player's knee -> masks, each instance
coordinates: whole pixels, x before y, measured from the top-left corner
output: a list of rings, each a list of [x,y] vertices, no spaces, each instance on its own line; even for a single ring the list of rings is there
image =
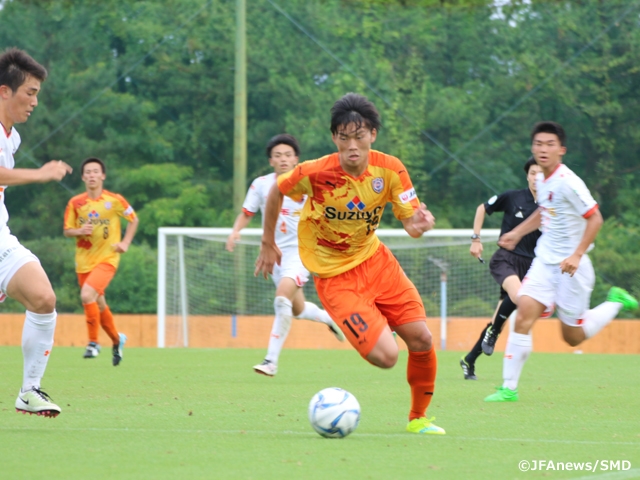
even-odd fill
[[[368,356],[364,358],[373,365],[383,369],[389,369],[393,367],[397,363],[398,357],[397,352],[386,352],[371,352]]]
[[[88,289],[82,289],[80,293],[81,300],[83,304],[88,304],[92,303],[96,301],[96,292],[92,290]]]
[[[427,351],[431,349],[433,344],[433,338],[431,333],[428,329],[424,329],[420,334],[412,338],[406,339],[405,338],[405,342],[409,350],[418,352],[423,351]]]
[[[567,344],[572,347],[578,346],[578,345],[582,343],[582,339],[574,338],[565,336],[564,339]]]
[[[53,312],[55,309],[56,301],[56,297],[55,292],[51,289],[50,289],[41,293],[31,300],[31,305],[29,309],[32,313],[44,314]]]

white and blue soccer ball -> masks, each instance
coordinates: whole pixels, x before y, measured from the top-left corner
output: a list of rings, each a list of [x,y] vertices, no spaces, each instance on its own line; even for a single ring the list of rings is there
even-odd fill
[[[352,394],[345,390],[340,388],[331,387],[322,390],[313,396],[309,405],[308,414],[310,423],[314,430],[322,436],[329,438],[341,438],[345,437],[355,430],[358,425],[360,416],[360,406],[357,400]]]

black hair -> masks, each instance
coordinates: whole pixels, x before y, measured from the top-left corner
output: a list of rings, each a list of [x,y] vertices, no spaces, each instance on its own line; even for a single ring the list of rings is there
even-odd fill
[[[531,139],[532,143],[536,134],[541,133],[546,133],[555,134],[558,138],[560,142],[561,146],[565,146],[566,139],[566,135],[564,130],[562,126],[556,122],[548,121],[543,121],[535,124],[532,130],[531,135]]]
[[[96,157],[90,157],[88,158],[87,158],[82,162],[80,171],[82,176],[84,173],[84,168],[87,164],[92,163],[96,163],[100,165],[103,174],[106,174],[106,168],[104,162],[100,159]]]
[[[283,144],[292,147],[294,151],[296,156],[300,156],[300,148],[298,142],[295,137],[289,134],[280,134],[275,136],[270,139],[266,146],[266,151],[267,157],[271,158],[271,153],[272,149],[278,145]]]
[[[527,161],[524,166],[524,170],[528,175],[531,166],[536,165],[537,165],[537,163],[534,157],[532,155]]]
[[[381,122],[380,115],[375,106],[367,97],[354,93],[348,93],[335,102],[331,110],[331,130],[332,134],[336,134],[339,127],[354,123],[357,129],[361,128],[363,125],[370,129],[378,131],[381,127]]]
[[[40,81],[44,81],[48,75],[47,70],[24,51],[16,48],[9,48],[0,54],[0,85],[6,85],[15,93],[24,82],[29,75],[34,77]]]

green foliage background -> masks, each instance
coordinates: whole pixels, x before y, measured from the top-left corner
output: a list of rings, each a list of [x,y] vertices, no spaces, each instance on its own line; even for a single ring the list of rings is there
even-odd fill
[[[249,114],[249,179],[269,171],[263,148],[270,136],[286,131],[300,138],[305,160],[333,151],[328,129],[330,105],[345,92],[354,91],[368,95],[380,109],[384,125],[375,147],[395,154],[407,164],[419,194],[435,214],[439,227],[469,227],[476,206],[495,193],[525,185],[521,167],[529,155],[528,131],[534,122],[548,118],[564,124],[569,136],[566,163],[584,179],[598,201],[607,220],[593,255],[599,279],[595,297],[599,302],[609,284],[617,283],[640,295],[638,187],[640,132],[640,72],[639,4],[630,0],[537,1],[331,0],[258,0],[247,3]],[[230,0],[101,1],[36,0],[22,1],[1,0],[0,5],[0,48],[15,46],[25,49],[48,68],[50,76],[43,87],[39,106],[28,123],[18,127],[24,142],[17,157],[18,167],[35,167],[51,159],[63,159],[77,167],[86,156],[98,156],[108,163],[107,188],[121,193],[137,208],[141,219],[140,231],[108,293],[113,310],[123,312],[155,311],[155,245],[158,226],[231,226],[235,213],[232,209],[233,98],[235,3]],[[62,213],[69,198],[83,189],[78,173],[60,183],[10,188],[7,198],[12,232],[37,253],[50,273],[58,295],[60,311],[78,311],[71,240],[61,239]],[[382,226],[399,226],[388,214]],[[487,227],[497,227],[499,218],[488,218]],[[2,310],[16,308],[9,301]]]

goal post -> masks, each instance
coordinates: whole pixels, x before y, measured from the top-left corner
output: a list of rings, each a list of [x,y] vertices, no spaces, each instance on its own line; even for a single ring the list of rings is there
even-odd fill
[[[226,252],[225,245],[232,228],[162,227],[158,231],[158,260],[157,347],[189,347],[189,319],[192,315],[217,317],[225,316],[231,320],[235,331],[236,315],[273,315],[274,284],[253,276],[255,260],[258,256],[263,229],[253,228],[244,229],[233,253]],[[499,229],[482,230],[485,264],[481,264],[469,255],[471,229],[434,229],[417,239],[412,238],[402,229],[378,229],[376,233],[395,255],[407,275],[416,286],[426,307],[428,317],[440,317],[441,348],[446,349],[447,317],[490,317],[495,309],[499,288],[489,274],[488,260],[497,248]],[[309,281],[305,287],[305,298],[320,305],[313,283]]]

